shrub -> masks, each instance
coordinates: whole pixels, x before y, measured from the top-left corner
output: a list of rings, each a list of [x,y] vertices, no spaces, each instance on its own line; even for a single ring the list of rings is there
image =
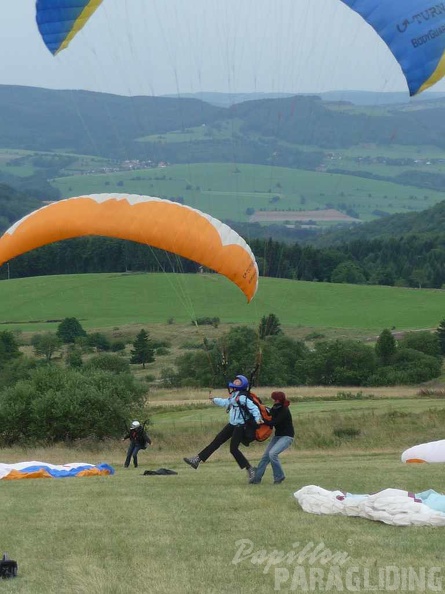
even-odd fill
[[[417,332],[407,332],[399,342],[400,348],[417,350],[427,355],[437,357],[441,356],[440,342],[437,334],[426,331],[421,331]]]
[[[413,349],[408,349],[399,349],[393,359],[392,365],[379,368],[368,380],[368,385],[376,386],[383,385],[414,384],[427,381],[439,376],[441,372],[441,362],[438,358],[427,355]]]
[[[77,368],[77,369],[83,366],[82,354],[80,349],[77,347],[71,347],[67,353],[66,358],[66,365],[73,368]]]
[[[126,343],[123,341],[118,340],[111,343],[111,351],[114,352],[120,352],[124,351],[126,347]]]
[[[432,398],[445,399],[445,390],[443,389],[439,389],[421,388],[418,393],[418,396]]]
[[[304,337],[305,342],[306,341],[308,341],[319,340],[325,338],[325,335],[321,333],[317,332],[312,332],[308,334]]]
[[[126,419],[141,413],[144,400],[145,390],[130,374],[114,374],[104,371],[91,369],[83,371],[67,368],[45,366],[32,372],[29,379],[20,381],[13,386],[0,392],[0,442],[3,446],[18,443],[43,442],[50,443],[89,438],[98,439],[121,436]]]
[[[349,439],[354,438],[359,436],[361,432],[360,429],[359,429],[352,427],[339,427],[341,428],[336,428],[333,430],[333,434],[337,437],[342,439],[344,438]]]
[[[171,345],[171,341],[167,340],[161,340],[157,339],[159,340],[153,340],[151,341],[151,345],[153,349],[158,349],[162,347],[165,348],[169,348],[173,345]]]
[[[99,332],[95,332],[88,335],[87,340],[88,345],[96,349],[96,351],[109,351],[111,348],[111,344],[109,339],[104,334]]]
[[[220,318],[218,317],[212,317],[214,318],[208,317],[203,317],[201,318],[197,318],[196,320],[192,320],[191,324],[196,325],[210,325],[216,328],[219,326],[220,322]]]
[[[297,371],[303,380],[310,385],[366,385],[370,375],[375,371],[377,363],[374,350],[355,340],[336,340],[334,341],[325,341],[316,343],[314,351],[309,353],[306,358],[296,364]]]
[[[37,360],[24,357],[19,357],[11,361],[6,365],[0,368],[0,386],[4,388],[12,386],[20,380],[28,379],[32,371],[40,365]]]
[[[129,373],[130,371],[130,366],[128,362],[120,356],[108,354],[100,354],[92,357],[85,365],[86,370],[91,369],[107,371],[114,374]]]
[[[160,347],[156,349],[156,356],[163,356],[168,355],[170,354],[170,350],[168,348],[164,347]]]

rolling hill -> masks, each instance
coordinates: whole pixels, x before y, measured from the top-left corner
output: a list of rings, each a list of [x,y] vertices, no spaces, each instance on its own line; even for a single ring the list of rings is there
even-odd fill
[[[262,97],[222,107],[195,98],[147,97],[126,97],[81,91],[63,91],[0,85],[0,181],[43,201],[85,193],[113,191],[154,195],[179,200],[229,222],[252,225],[250,236],[264,236],[264,226],[272,237],[286,237],[289,241],[300,240],[338,222],[382,220],[390,214],[424,210],[443,200],[445,183],[445,160],[442,153],[445,141],[445,100],[439,96],[427,101],[382,105],[358,105],[343,101],[326,101],[316,96]],[[0,205],[0,224],[4,229],[14,216]],[[328,220],[316,210],[334,213]],[[25,201],[21,200],[20,214],[25,214]]]
[[[424,236],[426,238],[435,236],[445,241],[445,200],[429,208],[420,212],[402,213],[382,218],[377,221],[366,223],[358,227],[353,227],[348,230],[348,241],[361,240],[386,239],[395,239],[404,236],[416,235],[418,237]],[[345,241],[345,233],[334,230],[326,233],[316,239],[315,243],[321,246],[336,245]]]
[[[259,151],[262,144],[273,150],[279,142],[282,150],[296,144],[313,145],[322,148],[338,148],[370,143],[391,144],[397,139],[398,144],[445,146],[445,100],[417,102],[415,111],[410,111],[410,105],[374,106],[356,106],[351,103],[322,101],[318,96],[303,96],[268,98],[242,102],[228,107],[218,107],[194,98],[148,97],[127,97],[83,91],[62,91],[4,85],[0,85],[0,136],[3,148],[17,148],[33,150],[66,150],[115,158],[136,158],[155,150],[155,143],[141,144],[136,140],[147,136],[181,130],[196,126],[219,127],[223,122],[238,120],[237,129],[229,139],[240,143],[241,147],[249,140]],[[162,146],[167,156],[177,155],[179,151],[168,144]],[[234,142],[231,157],[236,159],[237,148]],[[217,146],[225,147],[223,140],[214,140]],[[269,160],[274,156],[273,151],[268,153]]]
[[[274,312],[284,327],[299,329],[340,329],[345,333],[355,333],[359,335],[377,335],[385,327],[401,330],[437,327],[443,316],[443,295],[442,291],[292,281],[280,279],[261,278],[258,292],[251,303],[247,304],[241,292],[225,278],[215,274],[161,274],[96,274],[38,277],[5,281],[0,281],[0,328],[29,331],[54,330],[63,317],[77,317],[86,329],[99,328],[116,328],[126,325],[161,324],[189,324],[195,319],[203,317],[219,317],[223,324],[244,324],[257,326],[262,316]]]

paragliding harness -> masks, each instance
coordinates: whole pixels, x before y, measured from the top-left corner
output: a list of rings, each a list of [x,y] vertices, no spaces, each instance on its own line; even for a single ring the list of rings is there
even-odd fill
[[[17,576],[18,566],[16,561],[10,560],[7,554],[5,553],[0,560],[0,578],[5,579],[15,577]]]
[[[271,421],[272,417],[269,408],[263,404],[261,400],[255,393],[251,392],[251,388],[254,384],[254,379],[259,367],[259,362],[250,375],[248,389],[239,391],[235,400],[243,418],[245,427],[244,436],[242,441],[243,445],[248,446],[251,442],[256,441],[262,442],[268,439],[272,432],[272,428],[263,421]],[[258,407],[263,423],[258,425],[248,408],[247,405],[240,402],[240,396],[245,396]]]
[[[248,446],[251,442],[256,441],[262,442],[268,439],[272,432],[272,428],[263,421],[270,421],[272,418],[268,407],[264,405],[259,397],[249,390],[250,391],[239,391],[235,400],[238,406],[245,423],[245,428],[244,437],[242,441],[243,445]],[[258,425],[248,408],[246,404],[242,404],[238,399],[243,395],[245,396],[258,407],[262,418],[263,424]]]

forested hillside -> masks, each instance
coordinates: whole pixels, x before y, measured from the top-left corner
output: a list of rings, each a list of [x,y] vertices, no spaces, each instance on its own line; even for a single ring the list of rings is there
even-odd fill
[[[406,213],[393,215],[356,227],[352,227],[348,230],[346,235],[348,241],[380,239],[385,240],[411,235],[423,236],[425,240],[438,236],[445,236],[445,200],[428,209],[418,212]],[[345,231],[339,231],[327,232],[313,240],[319,246],[337,245],[345,242]]]
[[[253,162],[268,162],[274,155],[269,151],[278,143],[304,144],[324,148],[350,147],[362,143],[390,144],[396,140],[401,145],[421,144],[445,147],[445,102],[435,101],[432,108],[428,102],[419,103],[415,112],[409,110],[406,106],[362,107],[347,103],[327,102],[315,96],[304,96],[248,101],[225,108],[212,105],[196,99],[157,97],[127,97],[83,91],[62,91],[2,85],[0,89],[0,135],[2,147],[36,150],[69,150],[80,153],[123,158],[138,158],[155,150],[160,151],[173,162],[179,161],[187,143],[166,146],[152,141],[138,142],[143,137],[199,126],[213,126],[224,121],[238,121],[230,138],[231,160],[247,151],[246,146],[253,145],[258,154],[252,157]],[[187,153],[193,162],[200,155],[187,145]],[[200,153],[203,159],[208,152],[208,145]],[[222,142],[220,150],[224,153],[227,143]],[[268,147],[265,154],[261,154],[261,147]],[[285,153],[285,144],[280,148]]]
[[[245,235],[254,253],[262,276],[319,282],[323,282],[401,286],[417,288],[442,288],[445,284],[445,234],[444,230],[425,233],[408,232],[400,235],[393,233],[379,239],[351,239],[344,233],[342,243],[324,247],[317,247],[268,239],[254,239]],[[89,237],[63,241],[34,250],[13,260],[8,267],[4,266],[0,269],[0,278],[10,277],[14,278],[41,275],[104,272],[155,272],[168,271],[197,273],[198,264],[179,258],[172,258],[169,254],[144,245],[110,238]],[[435,215],[431,210],[416,216],[423,220]],[[445,202],[434,209],[441,217],[445,211]],[[413,229],[417,229],[413,218]]]
[[[40,207],[42,204],[39,199],[25,193],[19,192],[4,184],[0,183],[0,228],[6,228],[33,210]]]
[[[141,154],[143,146],[134,143],[137,138],[146,135],[181,129],[185,126],[194,126],[213,121],[220,113],[221,109],[198,100],[151,97],[126,97],[83,91],[63,91],[0,85],[0,136],[2,148],[19,148],[33,150],[69,150],[82,154],[103,155],[109,157],[127,158]]]
[[[445,160],[441,154],[445,144],[445,100],[424,101],[416,104],[357,106],[350,103],[324,101],[315,96],[264,98],[220,108],[195,98],[125,97],[80,91],[60,91],[0,85],[0,149],[7,149],[0,161],[0,180],[15,187],[0,186],[0,228],[5,228],[44,203],[70,194],[71,183],[80,192],[87,192],[99,178],[106,187],[98,185],[96,191],[131,191],[132,183],[140,183],[141,192],[149,192],[159,180],[169,188],[152,194],[191,203],[192,193],[203,196],[209,214],[216,203],[233,203],[237,221],[221,216],[251,243],[263,275],[314,281],[362,283],[439,288],[445,284],[445,201],[421,212],[385,216],[399,207],[417,212],[441,198],[445,185]],[[169,267],[168,257],[138,245],[113,240],[91,239],[69,241],[46,247],[16,259],[7,270],[13,277],[80,272],[155,271]],[[308,210],[314,218],[318,211],[336,209],[359,222],[378,216],[376,222],[330,232],[316,224],[287,223],[301,211]],[[246,221],[250,215],[260,211],[287,213],[272,224],[273,216],[261,224]],[[219,181],[209,173],[208,162],[234,165]],[[310,172],[310,180],[275,177],[280,165],[283,171]],[[188,169],[173,180],[173,173],[162,168],[167,164],[186,164]],[[192,163],[206,163],[203,177],[192,171]],[[194,272],[197,265],[182,260],[181,270]],[[362,204],[368,204],[367,219],[356,213]],[[241,164],[261,165],[245,173]],[[139,168],[149,174],[132,173]]]

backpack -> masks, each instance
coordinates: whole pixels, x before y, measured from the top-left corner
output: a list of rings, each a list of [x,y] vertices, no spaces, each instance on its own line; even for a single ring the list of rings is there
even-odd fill
[[[238,405],[245,422],[245,439],[242,444],[247,445],[253,441],[257,441],[262,442],[268,439],[272,433],[273,429],[268,425],[264,423],[260,425],[257,425],[246,405],[241,405],[238,399],[240,395],[246,395],[259,409],[263,421],[271,421],[272,419],[269,408],[263,404],[260,398],[252,392],[240,391],[236,399]]]
[[[18,569],[17,562],[9,559],[7,554],[3,554],[3,555],[0,561],[0,578],[5,579],[15,577],[17,576],[17,571]]]

